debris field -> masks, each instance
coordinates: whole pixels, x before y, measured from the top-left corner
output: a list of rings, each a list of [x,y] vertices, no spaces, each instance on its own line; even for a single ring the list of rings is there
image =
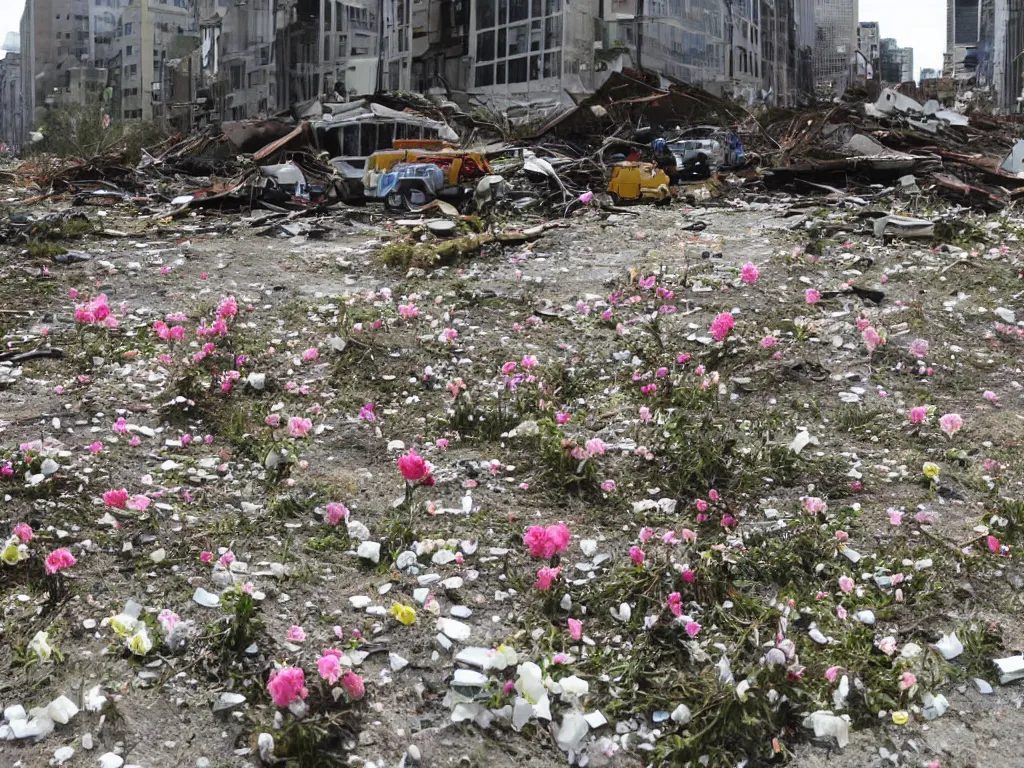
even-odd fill
[[[807,110],[753,114],[702,92],[619,74],[568,114],[515,135],[496,120],[388,97],[343,114],[329,111],[168,139],[136,156],[115,141],[84,157],[33,156],[6,166],[0,175],[6,217],[0,230],[0,704],[0,766],[48,766],[646,766],[1017,766],[1024,642],[1021,602],[1024,286],[1018,190],[1024,186],[1015,120],[952,111],[889,90]],[[326,145],[334,124],[407,126],[356,164]]]

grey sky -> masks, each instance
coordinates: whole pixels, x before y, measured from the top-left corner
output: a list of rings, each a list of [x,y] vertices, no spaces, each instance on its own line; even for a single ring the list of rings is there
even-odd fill
[[[920,68],[941,69],[946,37],[946,0],[859,0],[860,21],[879,21],[880,35],[884,38],[894,37],[902,47],[910,46],[914,49],[915,78],[919,77]]]

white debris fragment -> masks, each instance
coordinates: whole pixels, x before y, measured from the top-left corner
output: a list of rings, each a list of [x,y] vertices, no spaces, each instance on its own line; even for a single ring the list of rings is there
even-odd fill
[[[377,565],[380,560],[381,546],[380,542],[370,541],[362,541],[357,550],[357,555],[361,558],[369,561]]]
[[[209,592],[202,587],[198,587],[193,594],[193,601],[197,604],[204,607],[213,608],[219,606],[220,602],[219,596]]]
[[[833,712],[821,710],[812,713],[803,720],[803,727],[813,729],[816,739],[834,739],[840,748],[846,747],[849,743],[849,722],[842,717],[836,716]]]
[[[994,659],[993,661],[999,669],[999,680],[1000,684],[1004,685],[1022,678],[1024,678],[1024,655],[1020,655],[999,659]]]
[[[955,631],[947,635],[944,635],[932,646],[942,655],[945,660],[951,660],[963,653],[964,647],[957,637]]]

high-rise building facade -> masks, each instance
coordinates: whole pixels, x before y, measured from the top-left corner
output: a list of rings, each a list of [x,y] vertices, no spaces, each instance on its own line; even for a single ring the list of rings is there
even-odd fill
[[[842,92],[851,81],[855,70],[859,8],[857,0],[814,0],[816,31],[814,54],[814,72],[816,87],[825,92]]]

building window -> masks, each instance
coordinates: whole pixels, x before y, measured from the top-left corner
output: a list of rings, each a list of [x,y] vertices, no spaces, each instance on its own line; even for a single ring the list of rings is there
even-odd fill
[[[133,46],[130,45],[125,47],[125,56],[129,56],[133,55]]]
[[[492,30],[478,34],[477,41],[476,60],[479,62],[486,62],[493,61],[495,57],[494,48],[495,50],[495,31]]]
[[[132,33],[132,23],[125,23],[124,26],[124,35],[131,35]]]
[[[475,87],[484,87],[494,85],[494,64],[485,64],[487,65],[477,66],[475,72]]]

